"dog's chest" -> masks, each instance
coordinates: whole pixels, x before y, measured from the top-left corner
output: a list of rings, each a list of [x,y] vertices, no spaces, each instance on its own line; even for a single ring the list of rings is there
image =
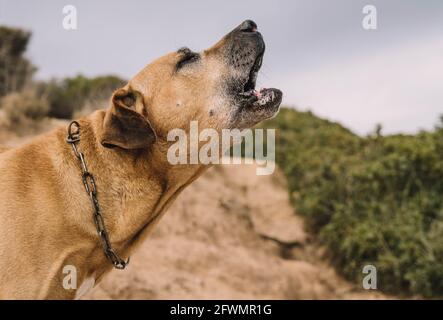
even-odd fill
[[[80,286],[76,291],[75,300],[79,299],[93,288],[95,284],[95,278],[93,277],[89,277],[85,279]]]

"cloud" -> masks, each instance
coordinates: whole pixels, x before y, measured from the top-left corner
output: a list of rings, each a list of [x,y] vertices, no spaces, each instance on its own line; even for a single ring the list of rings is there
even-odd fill
[[[303,109],[310,109],[320,115],[341,122],[359,134],[365,134],[372,130],[376,123],[382,123],[385,133],[392,133],[403,132],[412,133],[422,129],[430,129],[437,121],[437,116],[443,112],[443,40],[441,36],[434,36],[385,47],[371,54],[343,58],[336,60],[328,61],[326,56],[325,61],[312,69],[304,69],[301,73],[293,71],[286,76],[280,79],[280,87],[284,90],[286,102],[292,103]]]
[[[442,35],[429,36],[433,34],[443,34],[443,5],[441,0],[412,0],[370,1],[377,7],[379,28],[375,33],[361,29],[362,7],[368,3],[364,0],[337,0],[329,2],[317,0],[278,1],[272,6],[262,0],[234,1],[230,0],[214,3],[201,0],[186,2],[168,0],[152,2],[129,0],[131,10],[127,10],[128,2],[99,0],[95,1],[73,0],[69,3],[78,6],[79,30],[67,31],[62,28],[62,9],[65,4],[55,0],[32,2],[24,0],[0,0],[0,23],[24,27],[34,32],[27,56],[40,68],[36,76],[41,79],[70,76],[80,73],[90,76],[111,73],[130,78],[148,62],[156,57],[185,45],[197,50],[207,47],[246,18],[254,18],[266,40],[267,50],[259,84],[276,86],[284,90],[286,103],[312,109],[320,115],[340,121],[358,133],[366,134],[378,123],[383,123],[386,132],[414,132],[421,128],[432,128],[439,113],[443,113],[441,88],[442,78]],[[125,39],[121,45],[115,45],[117,39]]]

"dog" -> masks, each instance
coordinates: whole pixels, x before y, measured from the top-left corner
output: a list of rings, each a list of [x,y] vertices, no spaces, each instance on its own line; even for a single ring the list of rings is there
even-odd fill
[[[205,171],[209,165],[199,164],[170,165],[166,155],[172,142],[167,140],[168,132],[176,128],[189,131],[190,121],[198,121],[200,128],[211,128],[216,130],[248,128],[276,114],[282,99],[282,92],[277,89],[255,90],[257,74],[261,66],[265,47],[264,40],[253,21],[246,20],[210,48],[200,53],[184,48],[161,57],[145,67],[124,86],[113,93],[108,109],[97,111],[75,122],[68,135],[66,127],[57,128],[15,149],[0,149],[0,299],[78,299],[87,289],[100,281],[114,266],[124,268],[128,257],[146,237],[181,191]],[[74,271],[78,285],[71,288],[66,285],[66,277]],[[94,223],[97,211],[95,205],[99,206],[99,212],[106,230],[98,235],[100,221]],[[91,197],[91,188],[96,189],[96,204]],[[107,245],[103,233],[108,239]]]

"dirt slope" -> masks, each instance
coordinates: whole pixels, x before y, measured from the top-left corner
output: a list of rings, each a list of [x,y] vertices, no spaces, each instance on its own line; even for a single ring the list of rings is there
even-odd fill
[[[84,299],[301,299],[385,298],[377,292],[370,292],[354,286],[340,278],[323,258],[323,250],[316,245],[304,231],[302,219],[294,213],[288,199],[284,178],[277,170],[272,176],[256,176],[254,165],[230,165],[213,167],[182,193],[159,224],[155,231],[131,258],[129,268],[124,271],[114,270],[98,285],[86,295]],[[12,132],[0,129],[0,145],[12,147],[24,143],[35,134],[66,123],[60,121],[48,120],[24,135],[18,136]]]
[[[321,249],[312,244],[304,230],[302,219],[294,214],[289,202],[283,178],[278,171],[271,176],[256,176],[254,166],[250,165],[215,166],[182,193],[153,233],[135,255],[131,257],[131,264],[126,271],[115,270],[87,295],[85,299],[304,299],[381,298],[381,295],[354,287],[339,277],[321,258]]]

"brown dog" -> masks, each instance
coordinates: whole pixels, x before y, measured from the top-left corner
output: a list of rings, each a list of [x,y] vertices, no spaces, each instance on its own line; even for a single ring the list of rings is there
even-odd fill
[[[190,120],[197,120],[201,129],[247,128],[275,114],[282,99],[281,91],[274,89],[265,89],[259,92],[253,91],[264,52],[264,42],[253,21],[245,21],[211,48],[200,53],[195,53],[186,48],[163,56],[146,67],[125,86],[113,93],[110,109],[97,111],[80,121],[80,140],[77,144],[78,150],[84,154],[89,171],[94,175],[98,191],[97,195],[103,218],[114,250],[125,259],[149,232],[179,193],[206,169],[206,165],[170,165],[166,155],[171,143],[167,138],[168,132],[175,128],[189,130]],[[79,162],[66,139],[66,128],[60,128],[36,138],[18,149],[0,149],[0,299],[59,299],[79,297],[86,284],[92,285],[100,280],[113,267],[105,255],[92,218],[93,212],[90,199],[83,186]],[[66,265],[75,267],[79,289],[66,289],[63,285]]]

